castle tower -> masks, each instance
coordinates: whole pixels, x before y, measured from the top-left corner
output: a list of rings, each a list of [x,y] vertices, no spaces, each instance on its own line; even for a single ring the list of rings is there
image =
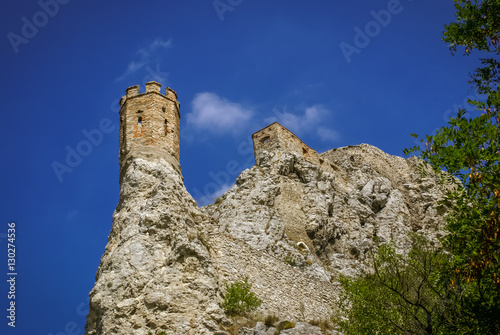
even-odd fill
[[[146,83],[146,93],[139,93],[139,85],[131,86],[126,91],[126,95],[120,99],[120,124],[119,147],[119,158],[120,166],[131,150],[143,147],[152,147],[166,151],[178,161],[179,159],[179,137],[180,105],[177,99],[177,95],[175,91],[167,87],[164,94],[160,93],[161,86],[159,83],[153,81]]]

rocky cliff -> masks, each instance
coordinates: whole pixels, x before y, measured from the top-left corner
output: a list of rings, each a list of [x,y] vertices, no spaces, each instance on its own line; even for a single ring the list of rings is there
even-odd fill
[[[403,253],[408,247],[408,232],[419,232],[434,239],[439,236],[442,217],[436,202],[446,191],[431,170],[424,177],[419,168],[420,162],[415,158],[405,159],[389,155],[370,145],[363,144],[330,150],[311,159],[305,152],[282,150],[282,146],[256,149],[256,165],[240,174],[234,186],[212,205],[200,209],[186,190],[179,169],[168,154],[152,147],[132,150],[122,164],[120,200],[113,217],[113,226],[96,277],[96,283],[90,295],[90,308],[85,334],[155,334],[163,331],[167,334],[229,334],[237,328],[220,307],[226,284],[248,277],[253,284],[252,289],[262,301],[255,318],[275,315],[277,319],[296,322],[294,328],[282,330],[280,334],[324,334],[319,328],[303,322],[329,318],[338,298],[340,287],[337,280],[340,275],[355,276],[364,270],[363,260],[380,243],[394,241]],[[240,334],[278,334],[278,330],[260,323],[239,329]]]

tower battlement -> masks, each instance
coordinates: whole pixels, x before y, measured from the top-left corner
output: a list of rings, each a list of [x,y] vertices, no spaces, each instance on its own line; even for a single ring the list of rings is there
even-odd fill
[[[146,83],[146,92],[140,93],[139,85],[129,87],[126,91],[126,95],[121,98],[120,103],[120,118],[119,159],[120,165],[131,150],[143,147],[153,147],[164,151],[168,153],[178,161],[180,152],[179,140],[180,105],[177,99],[177,95],[175,91],[167,87],[164,94],[161,93],[161,84],[153,81]]]
[[[161,92],[161,84],[156,82],[152,81],[145,84],[146,88],[146,92],[140,94],[140,86],[138,85],[131,86],[126,89],[126,95],[120,99],[120,106],[122,106],[128,98],[132,98],[140,95],[149,93],[154,92],[165,96],[168,99],[172,101],[177,102],[177,93],[172,88],[168,87],[165,88],[165,93],[163,94]]]

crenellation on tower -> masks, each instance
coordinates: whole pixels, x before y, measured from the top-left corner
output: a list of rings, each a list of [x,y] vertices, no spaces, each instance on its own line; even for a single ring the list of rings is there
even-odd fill
[[[174,101],[178,100],[177,99],[177,93],[171,88],[170,87],[166,87],[165,92],[166,97]]]
[[[157,83],[158,82],[150,81],[152,82],[148,82],[145,84],[146,88],[146,93],[155,92],[160,93],[161,88],[161,84]]]
[[[145,150],[146,147],[158,149],[172,156],[178,163],[180,154],[179,141],[179,125],[180,119],[179,104],[175,91],[169,88],[166,89],[165,94],[161,94],[161,84],[153,81],[146,83],[146,92],[140,94],[139,85],[129,87],[126,91],[126,95],[120,101],[120,141],[119,160],[121,165],[131,150],[140,149]]]
[[[139,85],[135,85],[126,89],[126,97],[128,98],[136,96],[139,94]]]

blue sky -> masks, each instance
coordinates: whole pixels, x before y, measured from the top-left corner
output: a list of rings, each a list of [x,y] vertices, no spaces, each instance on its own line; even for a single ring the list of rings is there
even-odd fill
[[[467,75],[478,63],[477,58],[451,54],[441,37],[444,24],[453,21],[454,7],[450,0],[283,1],[244,0],[134,1],[21,0],[4,3],[0,21],[1,59],[2,163],[0,167],[0,259],[2,278],[7,278],[7,222],[15,221],[17,232],[16,329],[7,326],[7,279],[0,281],[0,334],[83,334],[88,296],[111,226],[111,217],[118,201],[118,100],[130,86],[154,80],[177,91],[181,105],[181,164],[186,187],[200,204],[206,204],[232,185],[239,172],[254,164],[250,135],[275,120],[285,125],[318,152],[341,146],[369,143],[391,154],[402,155],[402,149],[414,145],[410,133],[426,134],[445,124],[447,119],[474,94],[467,82]],[[81,150],[86,156],[68,165],[66,158],[70,150]],[[99,134],[89,148],[85,133]],[[68,166],[57,174],[53,166]]]

